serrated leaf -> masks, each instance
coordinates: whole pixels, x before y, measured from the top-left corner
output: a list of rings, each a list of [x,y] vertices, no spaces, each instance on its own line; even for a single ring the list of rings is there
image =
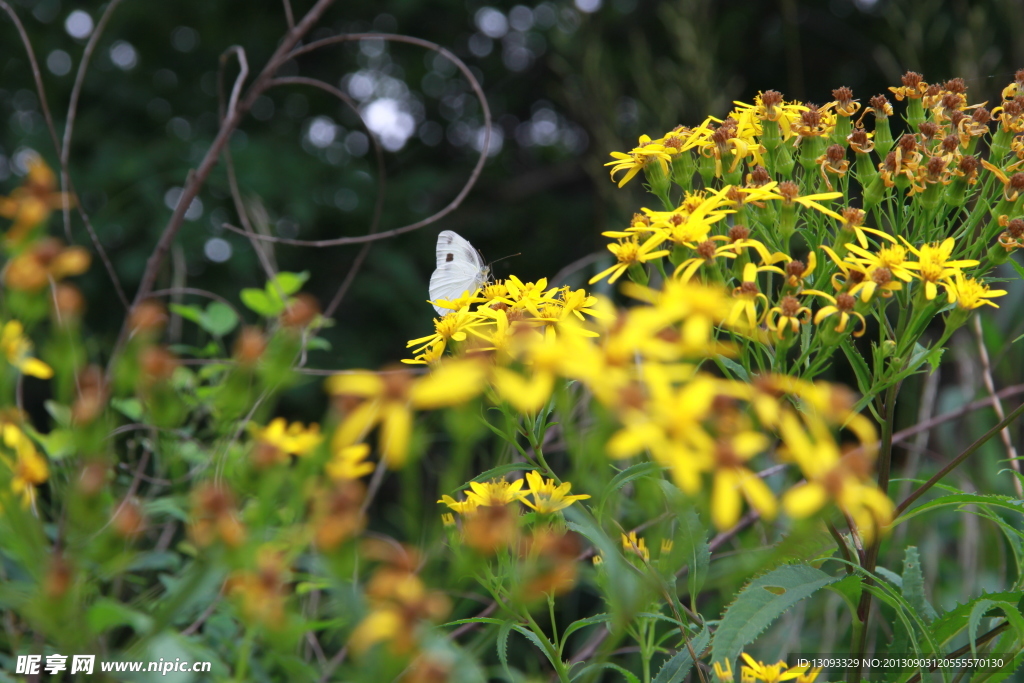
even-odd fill
[[[689,650],[684,644],[679,651],[662,665],[654,679],[654,683],[681,683],[689,673],[694,663]],[[710,633],[706,623],[700,633],[689,642],[694,652],[699,658],[710,642]]]
[[[871,371],[863,357],[853,346],[848,337],[842,341],[841,347],[851,366],[854,371],[857,381],[859,390],[864,394],[871,387],[872,375]]]
[[[712,662],[727,662],[733,664],[745,647],[760,635],[775,619],[797,603],[827,585],[837,582],[840,577],[832,576],[810,566],[794,564],[780,567],[754,579],[745,586],[726,610],[715,634],[713,643]],[[769,591],[766,587],[785,589],[780,593]]]
[[[924,591],[924,582],[919,553],[915,546],[906,547],[902,578],[902,594],[907,601],[917,612],[920,617],[927,623],[932,622],[939,616],[926,597]]]
[[[223,303],[218,301],[214,301],[209,304],[206,310],[202,315],[200,325],[211,334],[216,337],[222,337],[231,332],[237,325],[239,321],[238,317],[232,308]]]
[[[1007,496],[991,494],[973,494],[963,493],[941,497],[918,506],[906,512],[894,521],[892,527],[925,512],[938,508],[951,505],[992,505],[1024,514],[1024,501]]]
[[[628,683],[640,683],[640,679],[634,674],[620,666],[612,663],[605,662],[590,665],[580,670],[572,680],[585,679],[585,675],[593,671],[604,669],[612,670],[621,674]]]
[[[615,477],[608,483],[598,498],[597,505],[598,515],[599,520],[603,518],[602,512],[609,496],[620,489],[627,484],[637,479],[656,472],[660,472],[668,468],[657,463],[651,462],[641,462],[630,466],[623,470],[617,473]]]
[[[1019,610],[1016,604],[1004,601],[996,601],[988,599],[981,599],[973,605],[968,619],[968,633],[972,656],[977,657],[976,645],[978,624],[989,610],[997,609],[1003,612],[1018,636],[1024,635],[1024,617]]]
[[[561,637],[563,643],[571,634],[580,629],[589,626],[607,622],[611,619],[611,615],[603,613],[575,621],[565,628]]]
[[[525,627],[512,623],[512,629],[519,633],[536,646],[552,665],[555,665],[555,662],[551,661],[551,656],[538,636],[533,632]]]
[[[511,621],[504,621],[500,627],[496,641],[497,654],[501,665],[509,681],[515,680],[508,664],[507,653],[507,641],[513,625]]]

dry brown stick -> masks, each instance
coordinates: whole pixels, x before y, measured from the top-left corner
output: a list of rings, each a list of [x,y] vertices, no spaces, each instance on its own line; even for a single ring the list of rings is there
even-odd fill
[[[283,6],[286,20],[289,30],[294,29],[294,15],[293,10],[291,6],[290,0],[283,0]]]
[[[404,226],[379,233],[323,240],[305,240],[261,235],[256,238],[265,241],[298,246],[323,247],[365,243],[389,238],[419,229],[435,222],[457,209],[476,183],[486,162],[492,127],[490,109],[481,86],[466,64],[448,50],[432,42],[408,36],[379,33],[361,33],[328,37],[298,48],[291,53],[290,57],[297,57],[329,45],[355,40],[374,38],[412,44],[437,52],[453,63],[468,81],[480,103],[484,117],[485,134],[477,162],[469,178],[455,198],[439,211],[426,218]],[[245,235],[241,228],[226,224],[224,228]]]
[[[997,396],[989,357],[983,336],[980,316],[973,316],[972,327],[978,347],[979,357],[981,363],[983,381],[987,392],[992,400],[992,405],[997,417],[1001,421],[1006,417],[1001,400]],[[1007,455],[1011,468],[1020,475],[1021,467],[1016,450],[1012,442],[1009,426],[1000,431],[1000,437],[1007,452]],[[1024,497],[1024,488],[1019,477],[1015,475],[1012,479],[1015,491],[1018,498]]]
[[[374,212],[368,234],[375,234],[379,228],[386,191],[386,173],[382,148],[377,137],[367,130],[375,151],[378,173],[378,184]],[[309,85],[318,88],[335,96],[359,116],[358,108],[349,96],[339,89],[320,80],[304,77],[283,77],[273,79],[269,87],[293,84]],[[327,318],[331,317],[350,287],[367,256],[373,242],[367,242],[358,253],[337,292],[323,314]]]
[[[165,260],[171,245],[182,225],[186,211],[216,165],[225,146],[254,101],[259,97],[282,64],[291,59],[290,51],[321,17],[334,0],[318,0],[297,25],[287,33],[256,79],[244,98],[239,99],[235,93],[240,93],[241,83],[234,89],[227,115],[214,139],[196,170],[190,173],[178,202],[156,246],[148,259],[137,291],[131,305],[132,310],[148,298],[153,290],[160,268]],[[128,338],[130,314],[123,323],[106,371],[109,377],[116,358]]]
[[[14,9],[5,0],[0,0],[0,8],[9,16],[19,35],[29,62],[43,114],[56,152],[60,151],[61,147],[46,95],[38,62],[35,56],[31,41]]]

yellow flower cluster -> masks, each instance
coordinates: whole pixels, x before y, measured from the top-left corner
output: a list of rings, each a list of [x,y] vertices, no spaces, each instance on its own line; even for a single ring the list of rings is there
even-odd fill
[[[472,312],[467,305],[435,322],[438,333],[409,344],[443,344],[456,357],[433,361],[435,371],[429,377],[403,380],[414,384],[428,382],[469,363],[480,372],[471,383],[450,382],[448,391],[463,398],[485,390],[492,401],[505,402],[524,414],[538,412],[569,379],[579,384],[616,417],[622,427],[607,442],[608,455],[619,460],[646,454],[668,467],[675,482],[686,494],[697,495],[707,483],[711,493],[712,520],[721,529],[737,522],[745,500],[768,519],[779,510],[776,495],[751,467],[755,459],[774,451],[790,454],[789,461],[803,468],[803,441],[822,439],[821,447],[841,452],[836,436],[842,428],[858,437],[860,458],[870,462],[875,452],[875,431],[867,419],[851,411],[852,403],[839,389],[782,376],[765,375],[748,382],[724,379],[697,369],[702,360],[733,352],[729,344],[717,338],[722,329],[748,330],[751,321],[736,313],[736,300],[721,289],[669,278],[660,290],[629,284],[623,290],[640,303],[629,310],[616,310],[601,298],[579,294],[574,312],[592,312],[584,321],[566,314],[558,326],[544,326],[541,311],[545,307],[566,307],[568,292],[514,280],[514,297],[504,283],[473,297],[480,304]],[[463,502],[446,496],[440,500],[464,515],[483,505],[503,505],[526,497],[519,482],[474,483]],[[890,520],[891,504],[871,507],[872,516],[857,515],[859,502],[849,497],[832,498],[862,525],[861,534],[868,537]],[[545,504],[539,496],[541,477],[532,472],[526,476],[534,495],[534,510],[557,509],[570,499],[550,482]],[[868,473],[837,455],[836,468],[846,467],[838,481],[853,492],[872,485]],[[401,389],[402,406],[388,409],[406,411],[420,405],[409,388]],[[804,517],[822,506],[787,504],[787,509]],[[351,411],[341,425],[359,422],[365,404]],[[333,378],[331,392],[353,382],[350,375]],[[459,322],[466,336],[452,345],[454,324]],[[840,494],[833,474],[827,491]],[[806,478],[826,476],[809,467]]]

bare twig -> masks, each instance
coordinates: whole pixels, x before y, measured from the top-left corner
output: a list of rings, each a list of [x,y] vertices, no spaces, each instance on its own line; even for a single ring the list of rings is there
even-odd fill
[[[63,138],[59,148],[60,176],[63,201],[62,212],[66,237],[68,241],[72,241],[70,217],[71,197],[78,195],[71,180],[69,170],[70,150],[79,99],[86,74],[97,45],[114,11],[122,0],[112,0],[104,10],[83,51],[70,96]],[[111,261],[105,250],[80,201],[75,201],[75,205],[86,229],[94,248],[99,256],[120,300],[127,310],[129,302]]]
[[[983,336],[980,316],[973,316],[972,325],[974,335],[977,342],[980,362],[982,367],[982,374],[984,385],[992,401],[992,405],[998,419],[1003,421],[1005,414],[1001,400],[997,396],[989,357]],[[1008,427],[1000,431],[1000,437],[1007,452],[1007,455],[1011,468],[1020,475],[1021,467],[1016,450],[1012,442],[1010,431]],[[1024,497],[1024,488],[1019,477],[1015,476],[1012,480],[1017,497]]]
[[[480,103],[484,117],[485,133],[478,160],[467,182],[453,200],[443,208],[425,219],[397,228],[379,233],[323,240],[303,240],[261,235],[256,238],[265,241],[300,246],[321,247],[360,244],[386,239],[422,228],[439,220],[453,211],[460,205],[477,181],[486,161],[492,128],[491,114],[486,97],[478,81],[465,63],[448,50],[432,42],[404,35],[377,33],[360,33],[328,37],[297,48],[289,56],[293,58],[306,54],[326,46],[351,41],[372,38],[412,44],[437,52],[453,63],[468,81]],[[225,229],[244,234],[243,230],[235,226],[224,224]]]
[[[183,223],[185,213],[197,195],[217,163],[226,144],[255,100],[260,96],[281,65],[292,58],[291,51],[335,0],[318,0],[297,25],[286,34],[244,97],[237,102],[237,106],[229,109],[229,113],[196,170],[190,172],[176,207],[148,260],[132,305],[132,310],[151,295],[160,269],[165,260],[171,245]],[[128,317],[123,324],[107,369],[108,377],[116,359],[128,337]]]
[[[294,15],[293,10],[291,6],[290,0],[283,0],[283,6],[286,20],[289,30],[293,30],[295,25],[294,20]]]
[[[35,56],[31,41],[14,9],[5,0],[0,0],[0,7],[9,17],[15,26],[23,45],[32,73],[43,114],[50,134],[55,151],[59,151],[61,147],[48,103],[38,62]]]
[[[383,204],[386,191],[386,175],[383,152],[378,137],[370,133],[369,137],[374,148],[378,172],[377,193],[373,216],[368,234],[374,234],[378,231],[383,210]],[[283,77],[274,79],[271,83],[271,87],[281,85],[298,84],[316,87],[335,96],[363,120],[355,103],[346,93],[331,85],[317,79],[302,77]],[[369,241],[364,245],[357,255],[335,295],[324,311],[324,316],[330,318],[344,297],[365,260],[372,245]]]

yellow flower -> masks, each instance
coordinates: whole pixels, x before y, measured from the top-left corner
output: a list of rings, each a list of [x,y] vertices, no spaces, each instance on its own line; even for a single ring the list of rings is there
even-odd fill
[[[17,425],[6,422],[3,426],[3,441],[5,446],[14,452],[16,459],[12,462],[0,452],[0,459],[11,471],[13,475],[10,484],[12,492],[22,498],[22,502],[26,507],[34,503],[36,487],[48,481],[49,472],[47,462],[37,451],[33,443]]]
[[[920,249],[914,247],[907,241],[903,240],[907,246],[918,258],[918,262],[906,263],[907,269],[915,271],[918,277],[924,282],[926,297],[930,301],[937,295],[937,284],[947,280],[956,274],[962,274],[961,268],[978,265],[979,261],[970,259],[958,260],[948,260],[955,246],[954,238],[950,237],[939,243],[921,245]]]
[[[571,483],[563,482],[556,487],[553,479],[544,479],[535,471],[529,471],[526,475],[533,501],[522,499],[523,503],[541,514],[549,514],[567,507],[579,500],[590,499],[590,495],[583,494],[579,495],[567,495],[571,489]]]
[[[767,449],[770,440],[763,434],[745,429],[735,434],[720,437],[715,444],[713,452],[714,479],[712,488],[711,519],[718,529],[723,530],[734,526],[740,518],[743,497],[768,520],[775,517],[777,506],[774,494],[764,481],[743,464]]]
[[[508,483],[504,478],[500,479],[482,483],[474,481],[469,482],[470,488],[464,492],[466,496],[465,501],[457,501],[450,496],[444,495],[436,502],[446,504],[449,508],[463,515],[473,513],[479,507],[501,507],[516,501],[524,501],[528,493],[521,490],[525,481],[521,479]]]
[[[761,298],[767,305],[768,301],[766,296],[760,292],[757,283],[757,273],[763,271],[773,271],[785,275],[784,271],[777,267],[768,265],[757,266],[751,262],[744,265],[742,283],[732,291],[735,300],[733,307],[726,321],[726,325],[744,327],[749,332],[754,330],[759,325],[761,314],[757,312],[757,301]]]
[[[40,157],[34,156],[28,164],[28,171],[22,186],[14,190],[9,197],[0,197],[0,216],[15,221],[6,235],[7,242],[17,242],[32,228],[41,224],[48,219],[52,210],[63,206],[66,201],[71,206],[75,205],[74,198],[67,194],[56,191],[57,181],[55,174]]]
[[[373,472],[375,465],[365,461],[369,454],[370,448],[369,444],[362,443],[351,445],[338,445],[337,435],[332,441],[332,457],[325,467],[325,471],[332,480],[354,480]]]
[[[449,599],[442,592],[428,590],[419,577],[404,567],[383,566],[379,568],[367,584],[366,593],[372,611],[356,626],[350,637],[349,645],[356,654],[361,655],[376,643],[387,642],[391,653],[399,655],[408,653],[414,648],[418,635],[420,622],[435,621],[447,615],[451,607]]]
[[[587,284],[593,284],[609,276],[609,284],[612,284],[628,270],[630,266],[644,263],[648,261],[668,255],[670,251],[664,250],[652,251],[661,240],[656,236],[652,236],[641,245],[636,237],[620,239],[617,244],[610,244],[606,246],[616,257],[618,262],[614,265],[591,278]]]
[[[65,247],[61,241],[55,238],[46,238],[35,243],[26,251],[11,259],[4,272],[4,281],[8,287],[21,291],[36,292],[48,285],[51,280],[58,281],[70,276],[82,274],[89,268],[91,258],[87,250],[79,246]]]
[[[621,538],[623,549],[631,552],[637,555],[647,562],[650,558],[650,554],[649,550],[646,546],[645,539],[638,537],[636,531],[631,531],[627,534],[622,534]]]
[[[405,464],[413,419],[413,409],[432,409],[463,404],[478,395],[483,387],[486,371],[481,364],[473,360],[458,359],[439,363],[431,374],[416,378],[411,371],[399,370],[377,373],[362,371],[335,375],[326,381],[326,390],[333,395],[362,401],[346,414],[336,433],[337,447],[361,442],[367,433],[376,425],[381,424],[378,444],[382,454],[391,468],[398,468]]]
[[[258,443],[258,448],[268,450],[268,456],[260,457],[261,461],[273,459],[280,461],[287,461],[289,455],[304,456],[308,454],[319,445],[322,440],[318,424],[313,423],[306,429],[301,422],[287,423],[284,417],[278,417],[271,421],[266,427],[262,428],[251,422],[249,428]]]
[[[871,461],[861,449],[842,455],[829,427],[819,418],[810,414],[803,415],[806,426],[793,414],[787,411],[781,418],[779,426],[785,445],[785,453],[800,466],[807,481],[789,490],[783,498],[783,506],[789,516],[798,519],[806,518],[814,514],[831,501],[852,520],[857,530],[866,543],[871,543],[877,530],[892,522],[894,505],[885,493],[879,489],[871,477]]]
[[[733,683],[734,679],[734,675],[731,666],[731,662],[728,660],[723,660],[720,662],[714,662],[713,667],[715,675],[719,683]]]
[[[953,282],[946,285],[950,303],[955,302],[960,309],[967,310],[972,310],[983,305],[988,305],[998,308],[990,299],[996,297],[1006,295],[1006,290],[990,290],[988,286],[958,272],[953,274]]]
[[[652,142],[651,137],[642,134],[639,139],[640,144],[629,153],[611,152],[615,160],[604,164],[608,166],[614,166],[611,170],[611,179],[615,181],[615,173],[626,170],[626,173],[618,183],[618,187],[622,187],[648,164],[654,162],[660,164],[665,175],[669,175],[669,165],[671,157],[664,145]]]
[[[779,305],[770,309],[766,316],[766,324],[769,329],[776,332],[780,340],[784,338],[787,329],[791,332],[791,336],[798,335],[801,323],[805,324],[810,321],[811,311],[808,307],[800,305],[799,300],[795,297],[786,295],[782,300]],[[779,317],[775,321],[774,313]]]
[[[851,294],[840,293],[837,297],[833,297],[827,293],[815,290],[804,290],[801,294],[820,296],[830,301],[831,305],[821,308],[814,317],[814,324],[820,325],[822,321],[831,316],[838,316],[838,324],[832,329],[838,333],[844,333],[851,317],[857,317],[861,323],[860,329],[853,332],[853,337],[861,337],[866,332],[866,321],[863,315],[853,310],[856,303],[855,299]]]
[[[752,683],[759,681],[766,683],[778,683],[795,678],[803,672],[787,671],[787,665],[781,660],[775,664],[768,665],[755,660],[746,653],[741,653],[746,664],[742,668],[742,675],[743,681]]]
[[[407,349],[419,345],[412,353],[417,354],[429,348],[433,354],[441,355],[449,341],[465,341],[467,334],[466,330],[472,327],[485,324],[486,320],[476,313],[469,312],[468,305],[458,310],[434,319],[435,331],[433,335],[411,340],[407,344]]]
[[[0,333],[0,348],[10,364],[14,366],[24,374],[43,379],[47,379],[53,376],[53,371],[48,365],[37,359],[30,356],[32,349],[32,343],[25,337],[22,324],[16,320],[11,320],[6,323]]]
[[[847,249],[855,255],[846,257],[849,261],[865,268],[865,278],[851,288],[849,294],[854,295],[860,293],[862,301],[869,301],[876,290],[880,290],[883,296],[891,296],[891,292],[902,288],[901,283],[894,281],[893,277],[908,283],[914,278],[906,260],[907,251],[902,245],[894,244],[880,247],[877,252],[871,252],[855,244],[846,244]]]

